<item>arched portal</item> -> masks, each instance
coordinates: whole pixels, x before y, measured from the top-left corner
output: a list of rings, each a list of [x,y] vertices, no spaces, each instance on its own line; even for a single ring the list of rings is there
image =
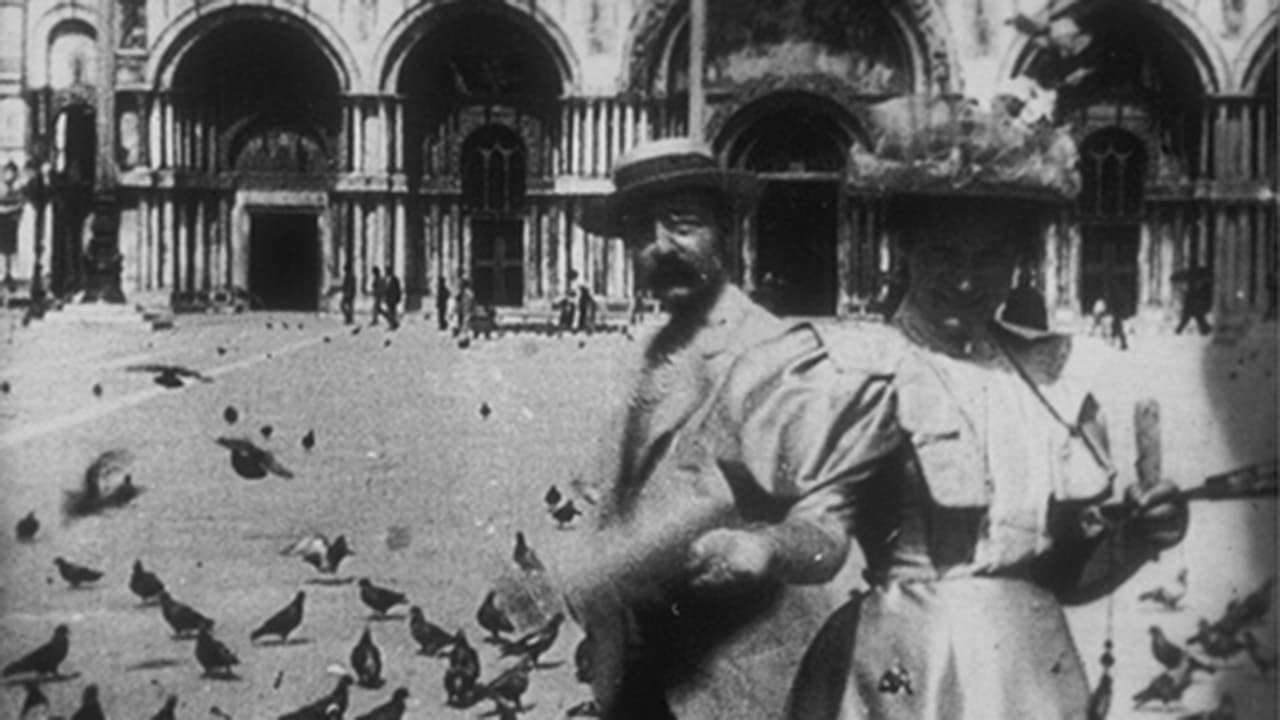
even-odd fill
[[[86,222],[91,211],[97,156],[96,112],[89,104],[76,102],[67,106],[55,117],[52,145],[51,197],[52,201],[51,290],[54,295],[65,295],[81,287],[84,276],[82,257],[85,237],[87,232]]]
[[[398,65],[397,92],[404,97],[403,148],[410,191],[406,275],[413,287],[435,287],[441,279],[453,288],[462,276],[473,276],[477,302],[486,305],[520,306],[533,290],[525,280],[528,262],[531,203],[526,202],[527,190],[552,186],[551,148],[558,144],[560,98],[567,82],[551,41],[540,28],[493,5],[465,6],[450,5],[419,20],[425,27]]]
[[[167,95],[178,132],[164,136],[157,165],[211,181],[194,183],[195,191],[179,196],[173,247],[177,289],[231,286],[246,288],[260,309],[316,310],[321,300],[326,239],[332,236],[321,191],[331,187],[339,164],[337,150],[343,130],[340,80],[323,49],[301,27],[262,16],[224,16],[181,55]],[[213,254],[198,246],[204,237],[216,243]],[[229,259],[216,246],[229,239]]]
[[[1080,148],[1080,163],[1082,186],[1077,202],[1082,234],[1082,265],[1080,279],[1080,294],[1083,312],[1088,313],[1100,299],[1110,312],[1125,318],[1135,315],[1139,286],[1139,249],[1147,156],[1141,140],[1133,134],[1118,128],[1106,128],[1089,134]]]
[[[842,218],[840,184],[848,151],[857,136],[855,125],[839,105],[824,97],[802,92],[779,92],[758,100],[729,121],[721,137],[720,152],[730,166],[754,172],[766,183],[756,213],[744,260],[744,281],[769,308],[782,314],[825,315],[835,313],[840,286],[838,248]]]

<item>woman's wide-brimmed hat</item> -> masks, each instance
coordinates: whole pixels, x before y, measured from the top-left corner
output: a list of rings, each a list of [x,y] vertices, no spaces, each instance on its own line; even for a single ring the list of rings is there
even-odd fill
[[[751,203],[757,199],[762,185],[753,173],[725,169],[719,165],[710,146],[703,142],[681,137],[662,139],[641,144],[618,158],[612,170],[613,193],[586,202],[580,223],[588,231],[603,235],[616,236],[621,234],[624,215],[659,195],[690,190],[710,190],[720,195],[731,208]]]
[[[1076,145],[1067,129],[1053,126],[1043,119],[1030,123],[1018,116],[1016,104],[998,100],[988,109],[971,100],[950,96],[902,96],[865,108],[861,118],[871,142],[869,147],[859,144],[852,148],[847,182],[853,192],[874,195],[970,196],[1062,202],[1074,197],[1080,188]]]

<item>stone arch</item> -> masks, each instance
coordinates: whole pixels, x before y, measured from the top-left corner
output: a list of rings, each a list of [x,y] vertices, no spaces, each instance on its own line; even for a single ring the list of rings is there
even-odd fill
[[[1177,3],[1163,3],[1143,2],[1140,11],[1150,17],[1184,49],[1196,70],[1202,87],[1206,94],[1219,92],[1223,87],[1224,80],[1229,77],[1225,56],[1214,41],[1211,31],[1194,15]],[[1034,55],[1034,47],[1027,38],[1023,37],[1013,44],[1002,60],[999,77],[1006,78],[1016,77],[1024,71]]]
[[[419,4],[403,13],[385,34],[375,53],[373,65],[378,91],[395,92],[402,64],[419,40],[444,22],[463,13],[492,13],[513,21],[530,32],[544,47],[555,63],[560,75],[563,93],[571,94],[581,86],[581,66],[568,37],[563,30],[547,12],[535,4],[516,0],[441,0]]]
[[[1237,59],[1232,77],[1238,82],[1240,90],[1247,93],[1259,94],[1263,89],[1259,85],[1268,66],[1277,63],[1277,13],[1273,10],[1270,14],[1268,20],[1261,25],[1247,38]]]
[[[269,6],[252,6],[239,4],[234,0],[213,0],[212,2],[188,9],[179,15],[157,35],[152,45],[145,76],[149,85],[156,88],[171,86],[174,72],[181,64],[182,59],[206,33],[215,28],[241,19],[267,19],[281,21],[301,31],[317,45],[330,63],[342,91],[351,92],[360,90],[364,83],[358,62],[342,36],[323,18],[304,5],[300,9]]]
[[[44,87],[48,84],[49,74],[47,49],[55,29],[64,22],[75,21],[87,24],[97,33],[100,27],[99,17],[94,9],[68,1],[58,3],[44,12],[34,25],[34,30],[27,38],[27,49],[26,53],[28,86],[33,88]]]
[[[713,139],[713,146],[722,154],[734,145],[740,136],[751,128],[758,119],[773,112],[772,101],[782,97],[796,98],[802,106],[825,114],[846,133],[849,140],[866,141],[864,131],[851,110],[857,98],[856,92],[836,78],[823,75],[761,80],[744,87],[735,97],[733,102],[719,107],[707,123],[707,136]]]
[[[952,31],[937,0],[906,0],[906,2],[884,2],[882,7],[898,29],[907,47],[912,67],[912,83],[914,91],[950,91],[962,86],[961,65],[951,41]],[[622,50],[623,68],[619,86],[634,93],[646,93],[659,69],[665,67],[665,57],[674,37],[688,21],[687,0],[648,0],[632,18]]]

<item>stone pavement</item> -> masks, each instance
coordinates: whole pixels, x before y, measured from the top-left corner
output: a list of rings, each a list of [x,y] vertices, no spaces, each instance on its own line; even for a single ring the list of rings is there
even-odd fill
[[[169,691],[181,696],[180,716],[205,717],[213,706],[241,719],[273,716],[328,691],[364,626],[370,626],[386,657],[387,689],[353,692],[352,715],[366,711],[403,683],[412,691],[410,718],[474,717],[489,706],[460,711],[443,707],[442,662],[415,655],[402,617],[371,621],[352,584],[318,585],[311,567],[278,551],[307,532],[346,533],[357,550],[340,574],[402,589],[434,622],[465,630],[481,649],[485,678],[502,666],[493,647],[480,644],[474,609],[495,579],[509,575],[512,537],[520,529],[549,562],[579,530],[557,530],[542,508],[542,494],[552,482],[564,486],[584,464],[608,403],[622,392],[617,368],[637,346],[619,334],[579,337],[507,336],[462,350],[417,314],[397,332],[363,326],[355,336],[332,315],[255,313],[247,315],[179,316],[174,330],[153,332],[141,326],[40,323],[24,329],[0,315],[0,377],[11,389],[0,397],[0,524],[0,662],[45,640],[59,621],[71,625],[72,651],[65,668],[79,677],[45,686],[57,712],[71,711],[85,682],[98,682],[110,718],[152,714]],[[1193,336],[1136,338],[1133,352],[1108,355],[1098,393],[1110,414],[1121,483],[1132,482],[1132,402],[1151,395],[1163,404],[1165,474],[1188,487],[1209,473],[1274,457],[1276,436],[1276,343],[1273,329],[1227,347]],[[1115,718],[1149,716],[1123,701],[1156,674],[1145,634],[1153,623],[1184,639],[1201,616],[1215,618],[1230,599],[1250,590],[1275,571],[1276,507],[1271,499],[1196,504],[1189,538],[1107,600],[1070,611],[1082,655],[1095,675],[1109,616],[1117,646]],[[202,680],[189,642],[173,641],[156,608],[139,608],[125,584],[135,557],[157,571],[178,597],[215,617],[217,635],[241,656],[240,681]],[[118,447],[133,452],[133,479],[146,490],[130,508],[68,524],[58,517],[62,497],[99,453]],[[1242,656],[1210,679],[1197,679],[1180,711],[1209,707],[1225,688],[1235,694],[1241,717],[1275,717],[1274,680],[1261,677]],[[547,659],[558,666],[534,672],[527,719],[556,718],[587,694],[572,678],[571,652],[581,633],[569,624]],[[214,438],[222,434],[248,434],[272,449],[298,477],[245,481],[234,475]],[[247,632],[300,589],[308,591],[307,613],[295,645],[251,647]],[[1182,566],[1191,570],[1185,610],[1159,614],[1136,602],[1139,591],[1172,576]],[[145,361],[183,364],[208,374],[214,381],[169,391],[125,367]],[[107,577],[93,589],[68,590],[50,563],[57,554],[107,571]],[[44,522],[36,543],[17,546],[8,528],[32,508]],[[0,690],[0,717],[13,717],[23,694],[19,686]],[[306,430],[316,430],[317,447],[308,452],[298,444]],[[1277,645],[1273,617],[1258,635]],[[229,426],[221,415],[230,404],[241,418]],[[258,431],[268,423],[275,431],[268,441]]]

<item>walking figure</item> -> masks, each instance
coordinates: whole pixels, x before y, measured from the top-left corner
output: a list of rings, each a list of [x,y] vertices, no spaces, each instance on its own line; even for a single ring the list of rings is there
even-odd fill
[[[342,285],[340,306],[343,316],[345,325],[350,325],[354,323],[354,307],[356,292],[356,283],[354,274],[350,266],[347,266],[344,271],[344,275]]]
[[[1175,330],[1175,334],[1180,334],[1193,318],[1201,335],[1207,335],[1212,329],[1206,318],[1212,306],[1212,276],[1207,268],[1193,267],[1173,274],[1172,279],[1175,283],[1184,285],[1183,300],[1179,323]]]
[[[391,330],[396,330],[399,326],[398,306],[402,299],[402,289],[400,281],[389,266],[384,273],[384,290],[383,294],[384,312]]]
[[[451,293],[445,280],[442,275],[438,280],[435,301],[438,329],[443,331],[448,329],[449,321],[448,312]]]
[[[379,268],[375,266],[372,269],[373,280],[372,285],[373,304],[371,325],[377,325],[379,316],[384,312],[383,307],[384,297],[386,289],[386,281],[382,276]]]

